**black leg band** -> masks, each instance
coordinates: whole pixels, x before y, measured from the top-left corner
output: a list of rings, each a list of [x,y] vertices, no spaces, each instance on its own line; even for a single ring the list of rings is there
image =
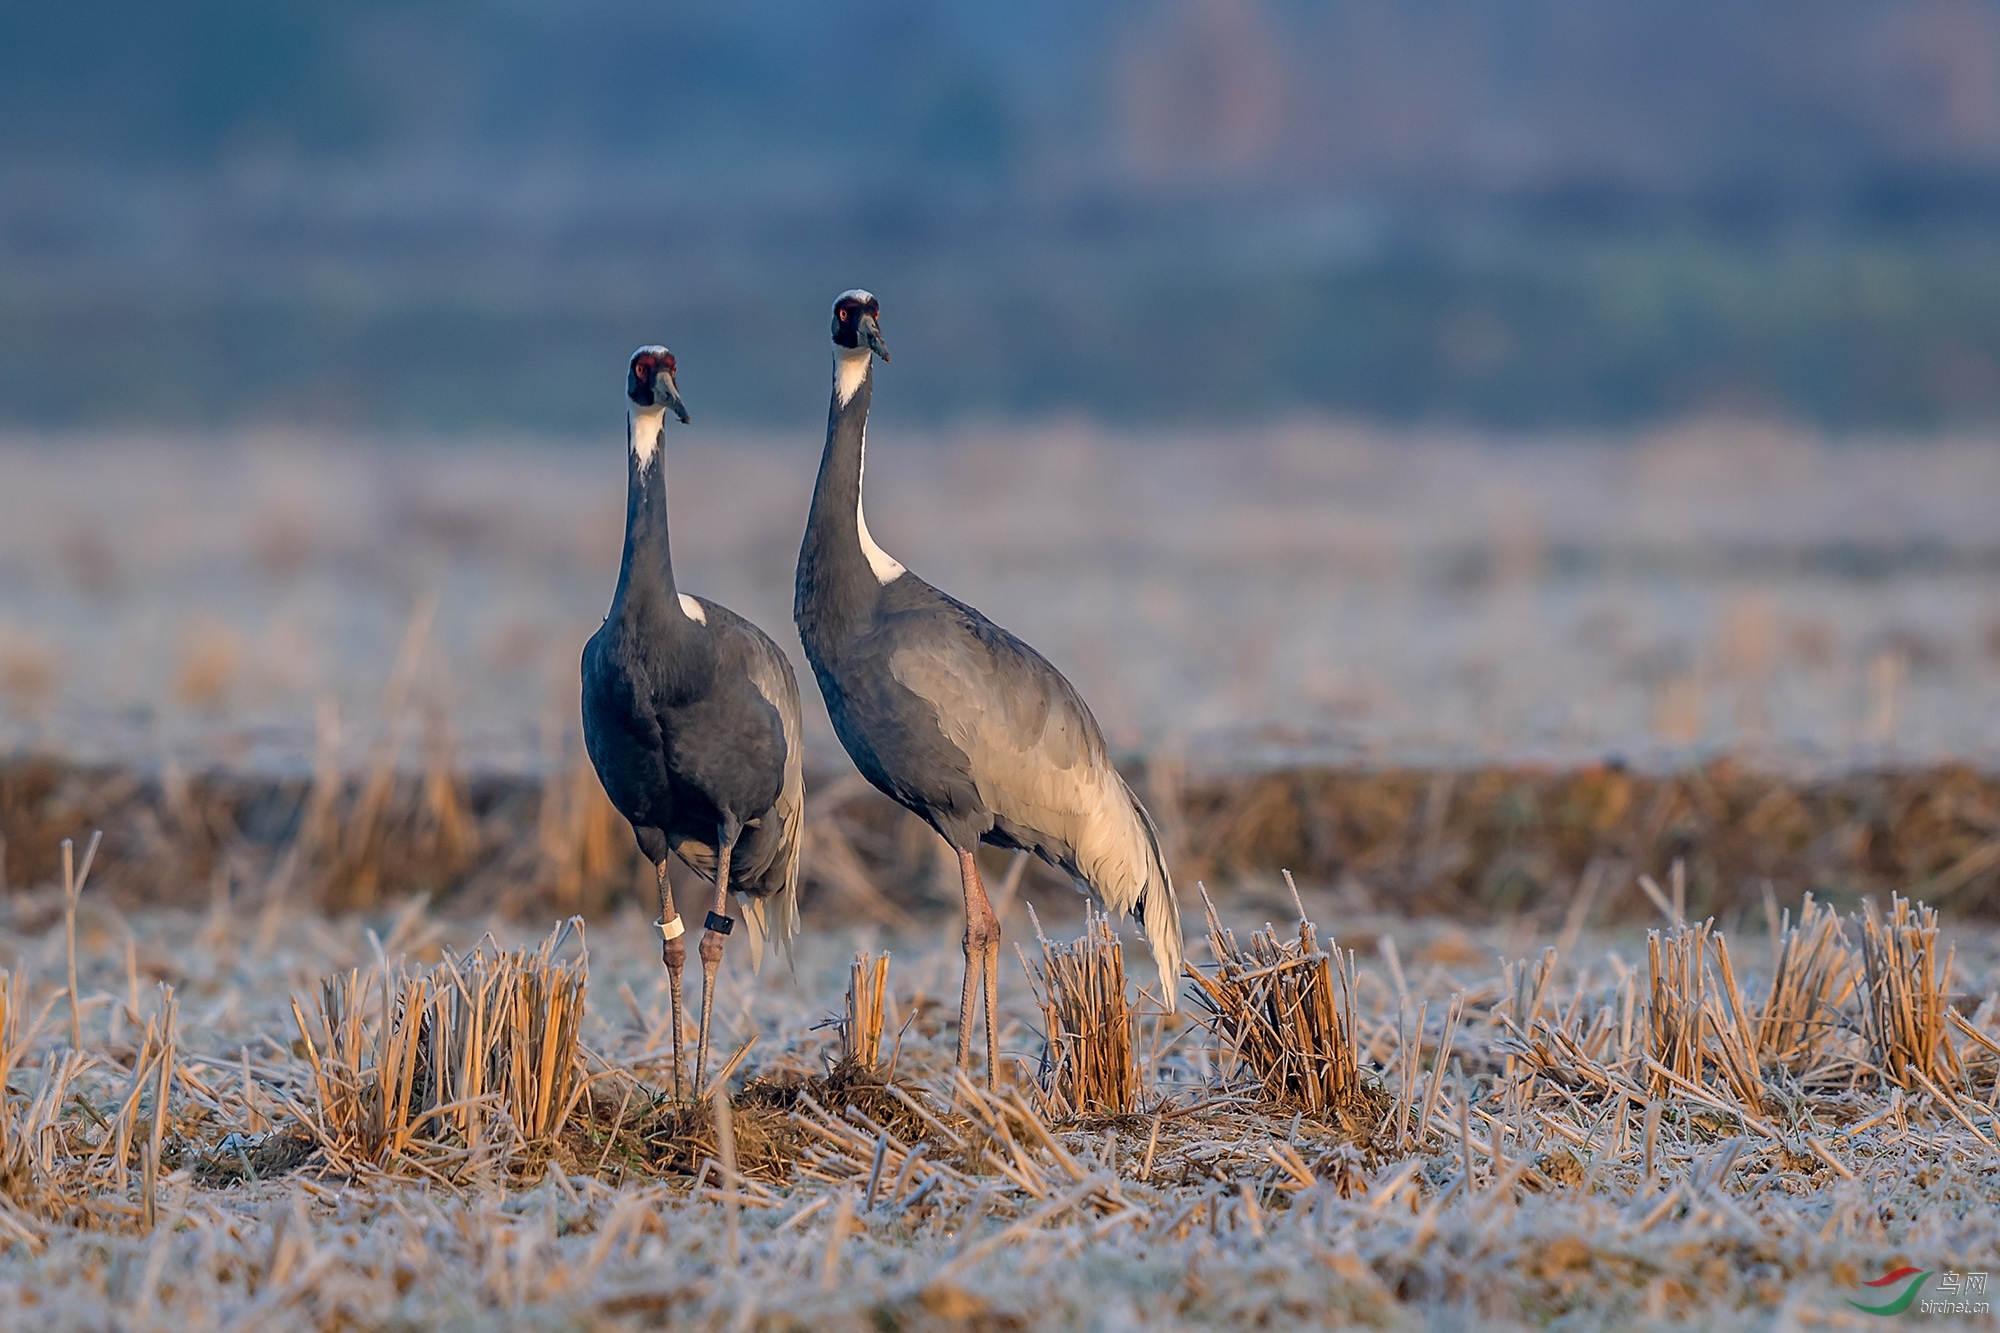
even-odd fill
[[[730,916],[711,911],[707,915],[705,922],[705,929],[727,936],[733,929],[734,921]]]

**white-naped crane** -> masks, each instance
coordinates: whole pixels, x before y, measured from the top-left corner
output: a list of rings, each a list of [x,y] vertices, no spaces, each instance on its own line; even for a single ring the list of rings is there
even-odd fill
[[[839,296],[833,308],[833,389],[827,437],[797,571],[794,616],[836,732],[858,769],[871,784],[930,824],[957,851],[967,916],[957,1063],[968,1067],[975,997],[983,980],[988,1086],[996,1081],[999,924],[981,881],[974,854],[981,842],[1030,852],[1071,875],[1078,887],[1104,907],[1140,918],[1160,973],[1163,1003],[1174,1007],[1183,941],[1173,888],[1152,820],[1111,762],[1099,725],[1073,686],[1038,652],[976,611],[913,575],[872,540],[862,509],[866,422],[872,396],[874,357],[888,360],[876,297],[855,289]]]
[[[715,886],[700,948],[705,980],[693,1093],[702,1094],[717,974],[730,928],[729,893],[738,892],[755,965],[773,934],[788,954],[796,929],[804,804],[800,702],[794,673],[785,655],[759,628],[714,601],[679,592],[672,570],[663,451],[666,412],[689,421],[677,387],[675,357],[663,346],[646,346],[632,354],[627,377],[629,451],[626,528],[619,578],[607,618],[583,650],[582,711],[586,747],[611,803],[631,822],[639,848],[656,870],[661,903],[662,956],[670,978],[676,1097],[682,1096],[682,974],[687,950],[667,874],[670,851]]]

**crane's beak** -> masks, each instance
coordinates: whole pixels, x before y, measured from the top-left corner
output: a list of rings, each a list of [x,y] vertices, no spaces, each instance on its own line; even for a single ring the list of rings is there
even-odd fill
[[[655,375],[652,387],[654,402],[671,409],[681,422],[685,424],[691,420],[678,391],[672,372],[662,367]]]
[[[877,317],[863,313],[860,318],[860,333],[867,346],[886,363],[892,360],[880,332]]]

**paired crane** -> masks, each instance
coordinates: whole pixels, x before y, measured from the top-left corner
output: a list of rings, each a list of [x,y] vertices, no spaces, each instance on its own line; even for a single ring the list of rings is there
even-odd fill
[[[619,578],[606,619],[584,648],[582,663],[582,714],[587,749],[608,797],[631,824],[640,849],[655,869],[661,901],[662,956],[670,978],[676,1095],[682,1095],[682,978],[687,946],[667,874],[670,851],[715,887],[700,947],[704,978],[694,1093],[702,1093],[717,974],[730,931],[729,893],[739,893],[755,962],[773,933],[787,953],[796,930],[804,803],[801,712],[795,676],[786,655],[757,627],[714,601],[680,592],[675,584],[669,540],[664,451],[665,414],[689,421],[676,384],[677,361],[666,347],[647,346],[633,353],[627,375],[629,441],[626,528]]]
[[[857,289],[841,294],[832,309],[833,385],[827,435],[797,567],[793,616],[837,736],[869,783],[929,824],[957,852],[966,916],[957,1063],[969,1068],[974,1017],[983,998],[988,1085],[998,1071],[997,993],[1000,928],[974,858],[982,842],[1027,852],[1064,871],[1101,906],[1139,918],[1160,974],[1163,1003],[1173,1008],[1183,945],[1172,883],[1152,820],[1112,764],[1099,725],[1071,683],[1028,644],[912,573],[874,542],[863,514],[862,483],[875,360],[889,361],[876,297]],[[671,354],[656,346],[635,352],[627,379],[632,421],[626,549],[611,613],[584,653],[585,736],[600,778],[660,876],[664,949],[673,995],[677,1092],[680,1086],[680,969],[686,956],[665,870],[671,849],[716,888],[702,948],[705,976],[697,1092],[704,1076],[709,1022],[731,887],[741,893],[752,936],[790,940],[797,927],[799,820],[802,802],[797,689],[790,668],[767,635],[715,604],[676,593],[668,553],[663,465],[655,461],[666,408],[683,419]]]

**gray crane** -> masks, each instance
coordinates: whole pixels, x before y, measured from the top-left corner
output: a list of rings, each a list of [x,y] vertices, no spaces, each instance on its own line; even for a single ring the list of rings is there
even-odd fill
[[[827,436],[797,570],[794,616],[837,735],[867,781],[930,824],[957,852],[967,915],[957,1063],[967,1068],[977,987],[983,978],[988,1083],[998,1076],[997,969],[1000,929],[975,864],[981,842],[1030,852],[1071,875],[1078,888],[1107,908],[1139,917],[1160,973],[1163,1003],[1174,1007],[1183,943],[1174,893],[1153,822],[1110,761],[1100,727],[1072,685],[1035,650],[970,607],[914,576],[871,538],[862,508],[866,420],[872,397],[874,357],[888,361],[877,300],[865,290],[842,293],[833,309],[834,381]]]
[[[717,973],[730,930],[729,892],[738,892],[756,965],[773,933],[787,953],[796,930],[804,802],[799,693],[791,665],[772,640],[753,624],[713,601],[677,591],[670,553],[663,451],[665,413],[689,420],[677,389],[675,357],[665,347],[646,346],[633,353],[627,375],[629,449],[626,530],[619,577],[607,618],[583,650],[582,713],[587,750],[611,803],[631,822],[639,848],[656,870],[661,905],[662,956],[670,978],[676,1097],[682,1096],[682,975],[687,950],[667,875],[670,851],[715,886],[700,948],[705,979],[693,1092],[702,1093]]]

